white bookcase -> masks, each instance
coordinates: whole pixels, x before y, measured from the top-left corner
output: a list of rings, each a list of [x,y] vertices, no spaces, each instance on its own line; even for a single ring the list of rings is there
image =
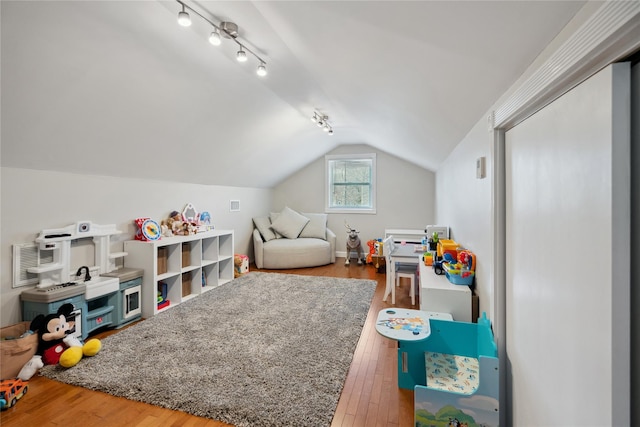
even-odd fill
[[[164,237],[156,241],[141,241],[133,240],[124,242],[124,249],[128,254],[125,261],[125,266],[144,270],[142,289],[142,316],[148,318],[234,279],[234,237],[233,230],[214,230],[187,236]],[[168,306],[158,309],[158,291],[166,287],[166,297],[170,302]]]

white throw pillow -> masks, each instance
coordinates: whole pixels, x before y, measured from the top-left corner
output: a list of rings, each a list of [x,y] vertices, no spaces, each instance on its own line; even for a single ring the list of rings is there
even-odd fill
[[[271,222],[269,217],[257,217],[253,218],[253,222],[260,233],[262,237],[265,242],[276,239],[276,235],[271,229]]]
[[[297,238],[302,230],[310,220],[306,217],[300,214],[289,207],[285,207],[275,221],[271,224],[271,228],[286,238],[293,239]]]
[[[273,224],[279,216],[281,214],[278,212],[271,212],[270,215],[270,220],[271,224]],[[283,236],[279,233],[271,228],[277,239],[283,238]]]
[[[310,220],[300,233],[299,237],[304,238],[318,238],[326,241],[327,214],[315,213],[304,213],[302,214],[310,219]]]

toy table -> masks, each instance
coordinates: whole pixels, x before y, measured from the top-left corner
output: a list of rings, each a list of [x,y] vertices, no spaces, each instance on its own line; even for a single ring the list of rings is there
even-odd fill
[[[449,313],[428,312],[419,310],[390,308],[381,310],[378,314],[376,325],[377,332],[386,337],[398,341],[398,387],[412,389],[418,379],[425,377],[424,351],[419,344],[430,336],[431,332],[429,319],[454,321]]]

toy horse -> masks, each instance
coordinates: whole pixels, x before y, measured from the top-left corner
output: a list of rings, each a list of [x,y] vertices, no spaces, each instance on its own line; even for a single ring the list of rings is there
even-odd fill
[[[349,235],[346,242],[346,256],[345,265],[350,265],[350,255],[351,251],[356,251],[358,258],[358,265],[363,265],[364,253],[362,246],[361,241],[358,235],[359,231],[356,230],[350,227],[345,220],[345,226],[347,229]]]

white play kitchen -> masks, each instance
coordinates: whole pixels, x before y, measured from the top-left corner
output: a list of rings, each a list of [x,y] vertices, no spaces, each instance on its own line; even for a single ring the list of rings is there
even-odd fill
[[[63,228],[43,230],[35,240],[35,244],[14,245],[14,287],[36,284],[35,288],[23,291],[21,297],[23,312],[23,320],[30,321],[38,315],[56,312],[62,304],[71,303],[75,308],[76,328],[75,335],[84,339],[94,330],[104,327],[120,327],[141,317],[141,289],[143,270],[131,268],[117,268],[116,260],[126,256],[127,252],[111,252],[112,237],[123,233],[111,225],[98,225],[88,221],[81,221]],[[83,265],[78,268],[72,268],[72,245],[93,243],[94,266]]]

